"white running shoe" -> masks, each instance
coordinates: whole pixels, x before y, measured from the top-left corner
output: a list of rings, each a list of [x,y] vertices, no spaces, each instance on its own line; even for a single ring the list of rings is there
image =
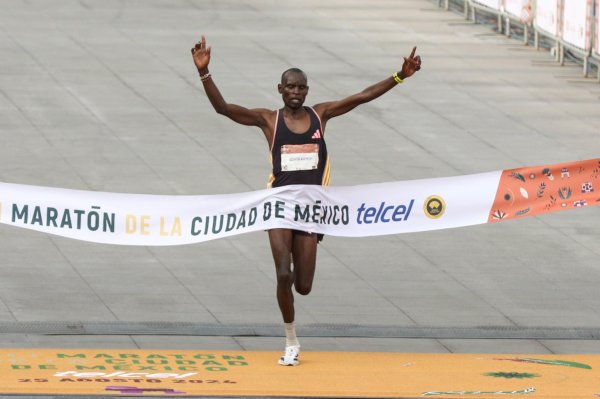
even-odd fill
[[[300,346],[298,345],[294,345],[285,347],[285,352],[283,356],[281,356],[278,362],[280,365],[289,366],[296,366],[299,364],[299,360]]]

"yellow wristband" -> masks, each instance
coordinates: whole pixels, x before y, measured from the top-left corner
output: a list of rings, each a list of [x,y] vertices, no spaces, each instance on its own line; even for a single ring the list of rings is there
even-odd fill
[[[403,79],[402,79],[398,76],[398,72],[396,72],[392,75],[396,83],[399,84],[403,83]]]

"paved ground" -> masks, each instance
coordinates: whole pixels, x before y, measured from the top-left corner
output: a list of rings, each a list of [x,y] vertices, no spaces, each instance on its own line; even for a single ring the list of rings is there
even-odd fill
[[[269,169],[266,144],[259,130],[238,126],[215,114],[205,97],[188,50],[203,33],[213,48],[211,72],[227,100],[251,107],[280,107],[276,86],[281,71],[297,65],[309,73],[310,103],[347,96],[393,73],[415,44],[423,59],[423,70],[386,96],[328,124],[328,145],[333,161],[333,185],[343,185],[449,176],[599,157],[600,84],[582,77],[579,65],[558,66],[547,51],[537,51],[438,8],[435,0],[326,1],[180,1],[4,0],[0,5],[0,181],[100,191],[159,194],[209,194],[239,192],[264,188]],[[327,237],[320,249],[314,293],[297,300],[297,319],[305,350],[356,351],[536,353],[600,353],[600,251],[599,208],[591,208],[516,221],[429,233],[354,239]],[[0,234],[0,347],[61,347],[277,350],[283,343],[274,293],[274,274],[265,233],[255,233],[198,245],[163,248],[144,248],[97,245],[1,226]]]

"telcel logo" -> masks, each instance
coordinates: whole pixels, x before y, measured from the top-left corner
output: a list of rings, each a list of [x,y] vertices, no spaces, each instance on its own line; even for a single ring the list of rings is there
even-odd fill
[[[368,207],[363,202],[357,210],[357,223],[360,224],[399,222],[408,220],[414,201],[412,198],[408,204],[386,204],[386,202],[382,202],[376,206]]]
[[[439,196],[435,195],[431,195],[425,200],[424,205],[424,211],[426,216],[430,218],[435,219],[440,218],[444,214],[446,207],[445,201]]]

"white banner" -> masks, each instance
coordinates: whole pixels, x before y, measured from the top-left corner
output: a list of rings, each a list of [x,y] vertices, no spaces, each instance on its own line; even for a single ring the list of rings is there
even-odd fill
[[[595,47],[595,51],[597,55],[600,55],[600,0],[596,0],[595,5],[596,3],[595,14],[595,41],[594,39]]]
[[[524,23],[529,23],[531,19],[531,0],[504,0],[504,11],[509,14],[514,18],[519,20]]]
[[[559,31],[559,5],[558,0],[536,0],[535,17],[534,19],[536,27],[554,36],[558,37]]]
[[[281,227],[340,236],[365,236],[431,230],[486,222],[494,197],[500,176],[499,171],[469,176],[387,183],[348,187],[329,187],[296,185],[237,194],[196,196],[163,196],[120,194],[59,189],[0,183],[0,222],[7,224],[72,238],[103,243],[130,245],[173,245],[200,242],[243,233]],[[426,201],[434,212],[440,212],[439,216],[425,213]]]
[[[587,161],[517,169],[454,177],[383,183],[348,187],[331,187],[296,185],[236,194],[191,196],[175,196],[108,193],[0,183],[0,223],[71,238],[100,243],[127,245],[162,246],[196,243],[256,231],[280,227],[338,236],[356,237],[415,232],[467,226],[573,208],[600,204],[600,186],[600,158]]]
[[[526,0],[504,0],[504,11],[514,16],[520,17],[522,12],[523,7],[525,4]]]
[[[591,0],[568,0],[563,2],[562,30],[561,37],[567,43],[581,49],[588,50],[590,49],[591,18]]]

